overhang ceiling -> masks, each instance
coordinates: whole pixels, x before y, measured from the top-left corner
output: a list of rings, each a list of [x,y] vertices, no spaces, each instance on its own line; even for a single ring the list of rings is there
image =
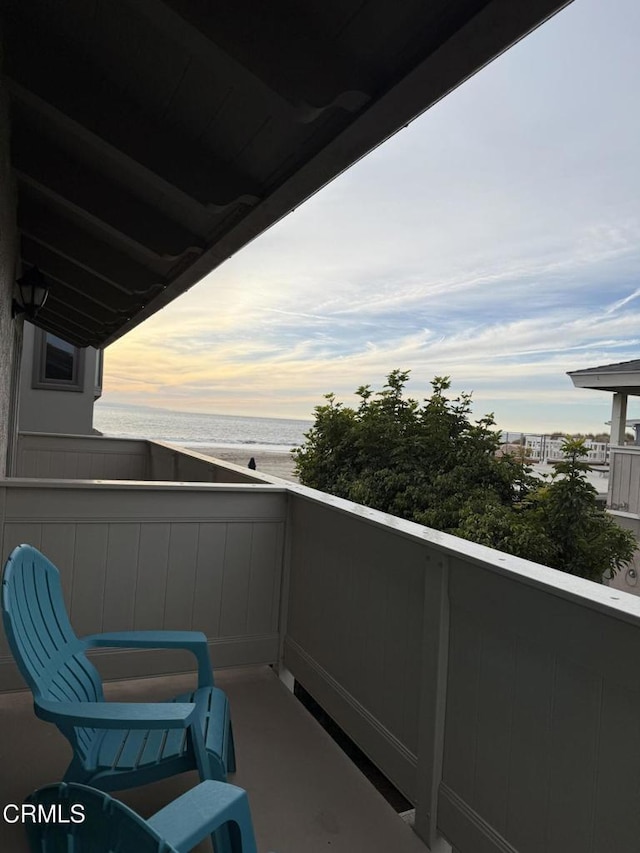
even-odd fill
[[[234,0],[3,0],[4,69],[12,104],[12,157],[18,188],[18,219],[23,269],[37,265],[51,284],[50,297],[35,323],[77,345],[101,347],[112,342],[178,296],[314,192],[563,6],[566,0]]]
[[[640,396],[640,359],[567,372],[575,387],[619,393],[635,396]]]

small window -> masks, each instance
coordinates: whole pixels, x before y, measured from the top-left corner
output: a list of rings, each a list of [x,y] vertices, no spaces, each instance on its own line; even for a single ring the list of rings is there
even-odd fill
[[[52,333],[37,329],[35,339],[34,360],[33,387],[52,390],[83,391],[84,351],[60,338]]]

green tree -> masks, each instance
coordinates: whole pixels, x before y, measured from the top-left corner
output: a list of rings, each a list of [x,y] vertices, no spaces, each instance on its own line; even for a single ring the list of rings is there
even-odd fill
[[[345,407],[331,394],[325,396],[327,403],[316,408],[314,426],[306,435],[306,444],[294,451],[297,473],[304,484],[412,520],[452,532],[458,526],[461,509],[474,494],[493,494],[498,501],[511,501],[529,483],[523,465],[508,457],[496,458],[500,432],[494,429],[493,417],[489,415],[475,422],[469,421],[471,396],[467,394],[451,399],[445,395],[451,384],[446,376],[433,379],[431,396],[421,403],[402,394],[410,372],[396,370],[389,375],[382,391],[374,393],[369,386],[361,386],[356,393],[360,400],[358,408]]]
[[[550,483],[541,487],[530,498],[534,503],[535,513],[541,521],[546,535],[553,544],[554,554],[549,564],[570,573],[594,580],[599,580],[604,576],[612,576],[631,560],[636,544],[635,538],[630,531],[622,529],[597,501],[597,490],[587,481],[586,474],[591,467],[581,459],[588,454],[584,440],[566,439],[563,445],[564,459],[553,465],[555,472]]]
[[[587,452],[582,439],[565,439],[564,459],[554,464],[555,472],[548,483],[533,477],[523,458],[510,455],[496,456],[500,437],[492,414],[471,421],[471,394],[463,393],[452,399],[446,395],[451,385],[448,376],[433,379],[431,396],[420,402],[403,394],[410,372],[394,370],[380,392],[374,392],[369,385],[358,388],[359,405],[353,409],[337,401],[334,394],[325,395],[326,403],[316,408],[314,425],[305,436],[305,444],[294,451],[297,475],[304,484],[449,533],[594,580],[610,575],[631,559],[635,545],[633,534],[620,528],[598,503],[596,491],[585,478],[589,466],[581,459]]]
[[[582,459],[588,452],[583,438],[566,438],[563,444],[563,459],[553,464],[554,472],[548,482],[542,482],[520,502],[511,506],[468,506],[457,534],[463,537],[595,581],[610,577],[631,560],[636,544],[634,534],[621,528],[598,502],[596,489],[588,482],[586,475],[591,467]]]

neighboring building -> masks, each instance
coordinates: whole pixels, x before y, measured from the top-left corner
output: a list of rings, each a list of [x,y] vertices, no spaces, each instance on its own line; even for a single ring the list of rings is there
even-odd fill
[[[523,444],[518,444],[505,442],[498,448],[495,455],[498,457],[507,456],[513,456],[517,458],[523,458]]]
[[[102,384],[103,351],[91,347],[79,348],[50,333],[25,322],[24,329],[20,377],[19,416],[19,428],[21,432],[33,432],[79,434],[91,434],[93,430],[93,408],[95,400],[101,396]]]
[[[628,396],[640,396],[640,359],[568,372],[575,387],[609,392],[613,394],[612,406],[610,452],[609,462],[610,466],[607,507],[622,527],[632,530],[640,543],[640,445],[625,445],[625,434],[627,425],[635,426],[635,422],[628,422],[626,417]],[[632,564],[611,581],[610,585],[640,596],[640,550],[637,550]]]
[[[634,439],[634,444],[640,447],[640,420],[636,419],[626,420],[626,426],[632,428],[634,431],[635,438]]]
[[[524,434],[525,454],[527,458],[542,461],[555,461],[563,458],[563,450],[564,438],[553,439],[546,435]],[[608,443],[588,440],[584,442],[587,449],[587,461],[593,464],[604,464],[608,457]]]

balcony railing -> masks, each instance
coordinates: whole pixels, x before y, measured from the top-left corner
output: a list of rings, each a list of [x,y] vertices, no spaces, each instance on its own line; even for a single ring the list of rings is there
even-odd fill
[[[34,433],[20,433],[18,439],[16,477],[67,479],[136,480],[196,482],[241,482],[254,483],[263,479],[236,465],[216,462],[210,457],[160,441],[108,437]]]
[[[46,481],[22,479],[0,481],[0,527],[3,557],[20,541],[29,541],[47,553],[61,568],[73,623],[79,633],[153,627],[205,630],[218,666],[268,662],[290,672],[416,807],[416,831],[434,849],[442,835],[461,853],[517,851],[521,853],[636,850],[640,836],[640,687],[636,668],[640,649],[640,599],[305,488],[265,479],[252,484]],[[100,659],[100,668],[113,678],[188,669],[191,662],[154,653],[110,652]],[[20,684],[4,644],[0,652],[0,688],[10,691]]]

